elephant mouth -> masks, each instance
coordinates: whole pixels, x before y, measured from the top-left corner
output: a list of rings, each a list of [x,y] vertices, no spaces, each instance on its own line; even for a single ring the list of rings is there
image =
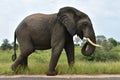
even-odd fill
[[[90,40],[90,38],[86,38],[86,42],[87,41],[83,46],[81,51],[84,56],[88,56],[92,55],[92,54],[95,50],[96,47],[103,47],[100,45],[96,44],[96,40],[91,38]],[[91,39],[92,39],[92,40],[91,41]]]

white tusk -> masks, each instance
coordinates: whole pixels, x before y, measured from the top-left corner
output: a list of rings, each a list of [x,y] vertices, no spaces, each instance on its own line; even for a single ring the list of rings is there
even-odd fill
[[[88,38],[85,39],[92,45],[96,47],[102,47],[102,46],[94,43]]]

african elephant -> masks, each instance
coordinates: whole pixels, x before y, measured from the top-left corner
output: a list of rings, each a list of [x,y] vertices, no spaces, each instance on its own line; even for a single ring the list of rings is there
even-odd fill
[[[14,53],[13,57],[15,61],[13,65],[12,66],[12,70],[14,71],[17,69],[18,65],[22,65],[23,67],[27,67],[28,65],[28,56],[33,52],[36,50],[44,50],[52,48],[52,52],[50,61],[49,68],[47,74],[48,75],[57,75],[57,73],[55,70],[56,65],[63,49],[65,49],[69,66],[72,66],[74,63],[74,48],[73,37],[76,33],[82,40],[84,36],[85,37],[87,38],[87,41],[82,48],[82,54],[86,56],[90,56],[94,51],[96,46],[98,46],[96,43],[95,35],[90,18],[89,19],[88,15],[72,7],[64,7],[60,9],[58,13],[52,14],[43,14],[37,13],[39,14],[33,14],[25,18],[19,25],[15,31],[14,40]],[[18,42],[20,47],[20,51],[21,53],[17,59],[16,58],[16,38]]]

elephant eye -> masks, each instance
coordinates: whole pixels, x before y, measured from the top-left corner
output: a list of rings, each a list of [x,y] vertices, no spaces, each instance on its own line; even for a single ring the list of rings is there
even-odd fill
[[[89,24],[87,22],[83,22],[83,26],[87,26]]]

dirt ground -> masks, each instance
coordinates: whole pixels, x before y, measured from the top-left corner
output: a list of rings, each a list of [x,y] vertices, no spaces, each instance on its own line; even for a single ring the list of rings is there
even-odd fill
[[[120,78],[120,74],[113,75],[113,74],[108,75],[108,74],[94,75],[77,75],[71,74],[73,75],[61,75],[53,76],[39,75],[0,75],[0,78],[5,78],[3,77],[8,78],[13,78],[26,77],[33,77],[31,78],[35,77],[48,78],[105,78],[116,77]]]

